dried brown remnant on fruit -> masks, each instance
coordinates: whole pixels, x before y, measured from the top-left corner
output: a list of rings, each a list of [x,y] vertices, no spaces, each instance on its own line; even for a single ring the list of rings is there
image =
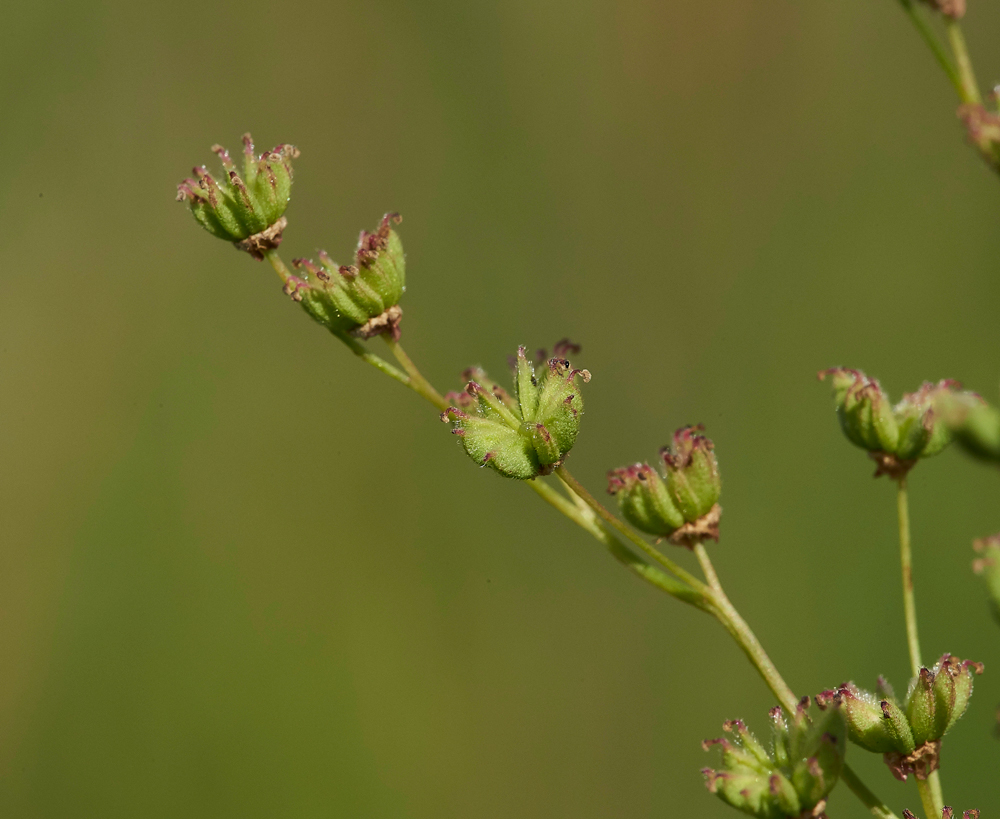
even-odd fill
[[[896,752],[884,753],[884,760],[895,778],[905,782],[911,773],[919,780],[926,780],[932,772],[938,769],[941,744],[941,740],[933,740],[925,743],[911,753],[906,755]]]
[[[350,331],[351,335],[364,339],[368,339],[378,335],[387,334],[396,341],[400,339],[402,310],[398,305],[394,305],[379,315],[370,319],[364,324]]]
[[[671,543],[691,549],[697,543],[709,538],[718,543],[719,537],[719,531],[722,509],[717,502],[706,514],[694,521],[686,523],[672,533],[668,538]]]
[[[234,246],[239,250],[247,252],[254,258],[263,261],[266,251],[278,248],[282,240],[283,231],[287,225],[287,218],[282,216],[273,224],[261,232],[254,234],[239,242],[234,242]]]
[[[885,475],[894,480],[899,480],[905,477],[912,468],[916,464],[916,460],[905,460],[897,458],[896,456],[885,452],[869,452],[868,455],[876,464],[875,478]]]

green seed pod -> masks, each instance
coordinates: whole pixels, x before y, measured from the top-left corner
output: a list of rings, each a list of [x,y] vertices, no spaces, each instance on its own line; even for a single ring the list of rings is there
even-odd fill
[[[580,348],[564,340],[556,345],[554,357],[543,362],[538,373],[528,360],[524,346],[519,348],[515,363],[516,399],[485,377],[483,370],[475,369],[465,372],[471,378],[463,394],[451,393],[447,396],[454,404],[441,415],[443,420],[452,424],[453,433],[460,436],[465,451],[475,462],[493,469],[502,475],[523,480],[550,473],[559,466],[575,443],[583,411],[580,382],[588,382],[591,376],[587,370],[574,369],[562,355]]]
[[[936,384],[925,382],[917,392],[907,394],[893,407],[877,380],[870,378],[860,371],[843,368],[834,368],[818,373],[820,380],[831,377],[836,407],[842,429],[851,442],[866,450],[878,466],[876,477],[884,474],[896,479],[903,477],[919,459],[935,455],[947,446],[952,437],[951,429],[937,408],[944,396],[959,395],[960,384],[951,380],[943,380]]]
[[[980,663],[956,658],[949,654],[944,654],[928,673],[934,700],[935,721],[930,740],[940,739],[961,717],[967,709],[973,690],[973,676],[982,673],[985,667]],[[925,669],[921,669],[921,679],[924,675]]]
[[[922,668],[917,676],[912,680],[907,696],[905,706],[907,720],[911,729],[915,745],[920,746],[929,741],[937,739],[943,734],[943,730],[938,734],[936,730],[937,724],[935,709],[935,680],[931,672],[926,668]]]
[[[717,770],[703,769],[707,787],[724,801],[743,812],[762,818],[821,816],[826,798],[838,780],[843,764],[846,727],[840,708],[835,704],[813,717],[808,713],[809,698],[803,699],[790,723],[780,708],[771,710],[772,740],[770,752],[754,738],[741,721],[726,722],[723,727],[730,737],[706,741],[702,746],[707,750],[714,746],[722,748],[721,768]]]
[[[893,409],[899,429],[899,440],[895,455],[901,460],[910,460],[929,457],[938,453],[945,448],[951,439],[950,431],[940,414],[935,408],[935,403],[940,395],[953,395],[962,389],[958,381],[950,380],[942,380],[935,385],[925,381],[917,392],[904,395]]]
[[[893,752],[908,754],[914,750],[916,745],[906,716],[894,698],[888,697],[878,699],[871,693],[858,688],[852,683],[846,683],[834,691],[823,692],[817,699],[822,705],[840,704],[846,721],[849,740],[869,751],[883,754]]]
[[[608,471],[608,492],[617,497],[621,514],[637,529],[659,537],[668,537],[686,523],[685,518],[676,505],[668,491],[666,482],[647,464],[637,464]]]
[[[312,317],[336,333],[347,333],[365,339],[384,333],[398,340],[402,313],[398,303],[405,289],[405,261],[401,240],[391,226],[402,221],[398,214],[385,214],[375,232],[361,231],[353,265],[338,266],[324,250],[319,253],[320,263],[305,259],[294,259],[293,263],[301,272],[301,277],[294,277],[285,291],[298,300]]]
[[[718,505],[721,489],[718,465],[711,440],[700,433],[704,428],[700,425],[681,428],[674,434],[672,446],[660,449],[665,478],[661,476],[647,464],[642,463],[610,470],[608,474],[608,493],[616,496],[623,516],[638,529],[659,537],[669,537],[674,544],[690,547],[695,543],[710,538],[718,540],[721,509]]]
[[[869,378],[862,372],[845,368],[832,368],[817,374],[821,381],[831,376],[838,418],[845,434],[852,443],[870,451],[894,452],[898,442],[899,432],[888,398],[877,380]]]
[[[662,448],[660,454],[665,466],[668,486],[672,496],[688,522],[693,522],[708,514],[718,501],[721,493],[721,479],[712,441],[700,433],[705,429],[702,425],[683,427],[674,434],[672,446]]]
[[[968,454],[985,461],[1000,464],[1000,409],[988,404],[979,396],[969,391],[959,394],[942,394],[937,397],[936,405],[957,442]]]
[[[281,145],[257,157],[250,134],[243,136],[244,151],[243,177],[225,148],[215,144],[212,149],[221,159],[225,176],[218,182],[203,165],[193,169],[195,177],[184,180],[178,187],[177,200],[187,202],[196,220],[214,236],[231,242],[258,260],[263,259],[266,251],[279,246],[286,223],[284,214],[289,202],[292,179],[291,160],[299,156],[299,152],[293,145]]]

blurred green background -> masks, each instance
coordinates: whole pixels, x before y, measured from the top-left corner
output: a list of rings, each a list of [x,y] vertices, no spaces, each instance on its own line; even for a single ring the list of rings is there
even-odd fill
[[[705,421],[723,464],[725,514],[716,567],[796,692],[907,674],[891,483],[871,480],[872,464],[842,438],[816,369],[840,363],[868,369],[895,394],[946,376],[997,396],[1000,185],[963,141],[953,92],[895,3],[602,0],[250,2],[17,2],[6,4],[0,40],[4,169],[0,182],[0,532],[0,815],[12,817],[735,817],[704,789],[698,769],[715,761],[698,744],[735,716],[762,728],[773,699],[717,624],[635,580],[583,534],[517,485],[475,468],[421,400],[358,362],[284,297],[274,273],[202,232],[174,197],[176,182],[249,129],[262,149],[287,140],[302,148],[283,252],[288,259],[324,247],[341,260],[386,210],[401,210],[409,266],[403,342],[443,390],[474,362],[500,374],[516,345],[545,346],[565,335],[584,344],[588,414],[570,466],[596,492],[607,468],[651,456],[680,424]],[[991,734],[1000,691],[1000,638],[970,567],[970,539],[1000,528],[1000,480],[952,451],[920,467],[911,479],[918,601],[926,655],[950,651],[988,665],[968,714],[945,743],[942,778],[949,803],[995,809],[1000,746]],[[973,1],[965,26],[982,82],[997,78],[1000,9]],[[919,807],[914,788],[893,782],[880,760],[852,748],[850,759],[896,810]],[[847,791],[835,791],[830,813],[840,819],[867,815]]]

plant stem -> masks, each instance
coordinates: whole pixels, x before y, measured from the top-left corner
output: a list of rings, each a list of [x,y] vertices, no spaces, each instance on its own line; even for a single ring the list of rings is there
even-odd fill
[[[960,96],[964,99],[962,79],[957,69],[951,60],[946,50],[922,14],[916,9],[912,0],[899,0],[902,6],[939,63]]]
[[[922,665],[921,652],[918,633],[915,597],[912,575],[911,541],[907,483],[905,476],[898,480],[897,504],[904,611],[908,647],[912,676],[918,676]],[[926,781],[917,780],[917,787],[926,812],[931,816],[940,816],[943,806],[943,799],[939,772],[935,769]]]
[[[287,287],[291,286],[293,277],[276,249],[270,249],[265,252],[265,257],[278,275],[282,282],[283,286]]]
[[[335,333],[334,335],[346,345],[355,355],[382,372],[388,375],[397,381],[409,387],[413,387],[406,374],[366,348],[361,342],[351,336],[344,334]]]
[[[937,812],[941,812],[944,806],[943,794],[940,779],[940,771],[936,770],[932,772],[927,780],[930,786],[931,798]]]
[[[789,714],[794,714],[799,701],[782,677],[754,633],[732,604],[725,593],[703,544],[700,542],[695,545],[695,552],[711,586],[709,594],[714,605],[712,613],[729,632],[761,676],[780,704]]]
[[[883,819],[897,819],[896,815],[866,786],[846,763],[841,770],[841,779],[847,786],[869,810],[873,816]],[[935,816],[929,819],[936,819]]]
[[[959,95],[964,103],[982,105],[982,99],[962,30],[957,20],[948,20],[946,27],[951,47],[957,62],[959,79],[958,88]]]
[[[940,816],[942,812],[942,808],[938,806],[935,802],[931,785],[929,780],[926,781],[917,779],[916,781],[919,795],[925,812],[928,817],[933,817]]]
[[[912,576],[912,565],[910,527],[906,478],[904,476],[898,480],[897,504],[904,611],[908,648],[911,667],[911,676],[918,677],[922,664],[918,632],[914,590]]]
[[[536,492],[541,498],[604,544],[614,558],[639,577],[673,596],[698,608],[708,611],[709,606],[704,596],[672,577],[644,562],[607,530],[588,507],[582,509],[537,477],[526,482],[529,488]]]
[[[703,541],[698,541],[694,547],[694,551],[698,559],[703,572],[711,588],[721,593],[722,587],[706,550]]]
[[[692,588],[704,595],[709,593],[710,589],[693,575],[657,550],[644,539],[636,534],[626,525],[610,512],[580,484],[564,466],[560,466],[555,471],[568,487],[588,505],[598,516],[637,546],[647,555],[683,581]]]
[[[407,384],[412,389],[442,411],[446,410],[449,404],[426,379],[420,372],[399,343],[388,335],[382,335],[385,342],[397,360],[404,368],[409,377]]]

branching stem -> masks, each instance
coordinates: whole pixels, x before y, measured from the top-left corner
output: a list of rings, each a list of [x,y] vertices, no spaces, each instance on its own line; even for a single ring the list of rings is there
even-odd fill
[[[723,625],[744,652],[782,706],[793,714],[798,701],[749,626],[728,599],[703,544],[696,543],[694,550],[707,580],[707,585],[657,550],[610,512],[562,466],[555,473],[573,498],[566,497],[539,478],[523,482],[546,502],[601,542],[614,558],[640,578],[676,598],[711,614]],[[449,406],[438,391],[426,380],[398,342],[385,339],[396,358],[406,371],[404,375],[384,361],[385,368],[373,365],[412,389],[440,411]],[[862,781],[848,765],[844,764],[841,775],[845,784],[878,819],[899,819]],[[616,537],[607,527],[613,528],[671,574],[666,573],[644,561]],[[276,254],[272,263],[280,276],[287,271]],[[354,338],[340,338],[351,347],[353,343],[363,348]]]
[[[442,411],[448,408],[449,404],[426,379],[419,371],[400,344],[388,335],[383,335],[384,340],[397,360],[404,368],[408,376],[407,385],[437,408]]]
[[[575,494],[581,498],[599,517],[638,547],[642,551],[692,588],[704,595],[711,591],[702,582],[675,562],[664,555],[610,512],[578,481],[569,472],[564,465],[555,470],[557,474]]]

